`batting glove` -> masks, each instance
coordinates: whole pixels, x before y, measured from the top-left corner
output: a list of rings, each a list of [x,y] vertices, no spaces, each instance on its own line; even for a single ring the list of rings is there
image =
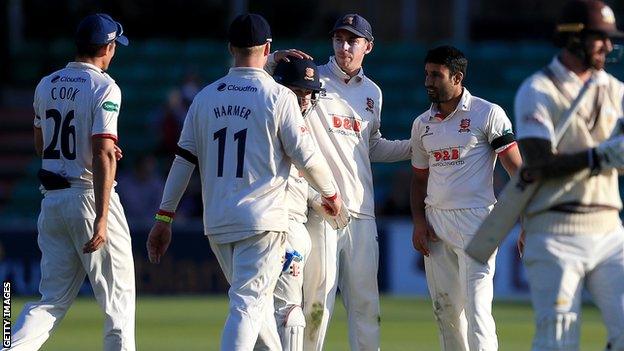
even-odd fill
[[[322,216],[328,223],[332,228],[336,230],[341,229],[347,226],[350,220],[350,215],[347,207],[343,204],[339,213],[335,216],[329,215],[325,209],[324,209],[321,195],[317,193],[309,202],[312,209]]]

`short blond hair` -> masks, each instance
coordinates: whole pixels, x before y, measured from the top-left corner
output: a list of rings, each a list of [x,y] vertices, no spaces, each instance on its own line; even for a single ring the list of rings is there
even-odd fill
[[[266,44],[261,45],[249,47],[238,47],[231,45],[230,46],[232,53],[235,57],[247,57],[259,55],[263,55],[264,51],[264,48]]]

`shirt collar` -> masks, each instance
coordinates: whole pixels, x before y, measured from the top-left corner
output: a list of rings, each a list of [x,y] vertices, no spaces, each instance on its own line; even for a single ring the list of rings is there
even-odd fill
[[[347,84],[351,84],[352,82],[357,83],[361,82],[364,77],[364,71],[362,67],[359,70],[357,74],[353,77],[351,77],[340,68],[337,63],[334,56],[330,56],[328,64],[330,70],[334,75]]]
[[[457,111],[462,111],[467,112],[471,110],[472,96],[467,88],[463,87],[462,95],[455,110],[443,120],[449,120],[455,115]],[[432,103],[429,110],[429,120],[431,121],[436,119],[439,112],[438,106],[436,103]]]
[[[69,62],[66,67],[67,68],[87,69],[90,69],[95,71],[99,73],[104,73],[104,71],[100,68],[92,64],[85,62],[80,62],[74,61],[76,62]]]
[[[565,84],[565,83],[574,84],[579,86],[583,86],[584,82],[573,72],[563,65],[563,63],[559,60],[558,56],[555,56],[549,65],[549,67],[560,81]],[[600,85],[604,85],[608,84],[608,74],[603,70],[595,72],[596,84]]]
[[[262,76],[271,77],[264,69],[252,67],[232,67],[228,70],[230,74],[241,75],[247,75]]]

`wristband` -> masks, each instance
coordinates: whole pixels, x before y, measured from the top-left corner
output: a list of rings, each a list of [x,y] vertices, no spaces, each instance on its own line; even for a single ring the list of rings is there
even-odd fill
[[[159,210],[155,216],[155,220],[167,223],[172,223],[175,214],[172,212],[165,211],[161,210]]]
[[[322,197],[330,201],[334,201],[337,197],[338,195],[337,191],[334,195],[328,197],[324,196]]]

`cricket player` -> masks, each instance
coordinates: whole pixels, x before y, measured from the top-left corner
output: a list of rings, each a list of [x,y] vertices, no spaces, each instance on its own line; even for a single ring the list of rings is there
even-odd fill
[[[77,51],[76,60],[41,80],[36,89],[34,99],[34,136],[36,153],[42,157],[42,166],[38,174],[44,196],[38,221],[38,243],[42,254],[40,292],[42,296],[40,301],[26,305],[16,321],[11,350],[38,350],[63,318],[74,300],[87,274],[91,283],[96,300],[104,312],[104,350],[135,350],[135,290],[134,269],[129,230],[119,198],[114,189],[115,183],[116,161],[121,155],[116,145],[118,138],[117,123],[121,102],[121,90],[106,72],[115,53],[117,43],[124,45],[128,44],[121,25],[105,13],[86,16],[79,24],[75,39]]]
[[[221,350],[252,350],[262,327],[270,328],[269,337],[266,341],[270,350],[281,349],[274,316],[273,292],[281,271],[288,225],[288,208],[286,204],[286,187],[292,161],[302,172],[307,181],[319,191],[327,212],[335,215],[340,212],[342,202],[333,184],[333,179],[326,163],[320,155],[306,127],[294,93],[276,82],[263,69],[270,51],[271,33],[269,25],[264,18],[254,13],[236,17],[229,28],[229,49],[234,58],[234,66],[227,75],[204,88],[195,98],[188,112],[179,141],[179,147],[165,186],[162,203],[147,242],[150,261],[158,263],[171,241],[171,224],[175,210],[192,174],[194,167],[198,166],[202,182],[202,197],[204,205],[204,231],[229,283],[229,312],[221,339]]]
[[[293,164],[287,184],[287,200],[289,225],[286,243],[286,251],[282,271],[274,292],[275,316],[283,350],[288,351],[303,351],[305,319],[302,307],[303,298],[302,294],[305,262],[310,252],[311,244],[310,238],[305,225],[307,218],[309,204],[321,215],[325,214],[321,206],[320,195],[310,187],[300,171]],[[317,66],[312,60],[290,57],[288,61],[280,61],[274,69],[273,77],[276,81],[292,90],[297,97],[305,122],[310,118],[318,118],[315,109],[322,92]],[[344,227],[348,218],[343,210],[343,216],[337,216],[326,219],[338,227]],[[307,121],[304,127],[308,128]]]
[[[309,212],[307,226],[313,245],[304,270],[304,311],[306,318],[306,334],[304,349],[321,351],[334,304],[336,293],[339,287],[348,316],[350,346],[352,350],[379,350],[379,332],[380,316],[377,277],[379,252],[374,210],[374,196],[371,167],[371,162],[394,162],[409,159],[411,154],[409,140],[392,141],[382,138],[380,131],[382,96],[380,88],[364,74],[362,66],[364,58],[373,48],[372,27],[365,18],[357,14],[348,14],[339,18],[331,31],[334,56],[330,57],[328,63],[319,67],[320,79],[327,94],[317,104],[318,118],[308,118],[309,126],[323,156],[329,164],[348,211],[350,220],[345,228],[338,229],[314,211]],[[274,60],[279,60],[277,53]]]
[[[611,38],[624,38],[624,33],[617,29],[613,11],[600,0],[573,0],[565,5],[556,28],[555,44],[561,49],[548,65],[525,80],[517,93],[515,101],[515,115],[520,149],[525,160],[527,178],[540,178],[542,184],[525,211],[524,223],[526,235],[523,261],[530,287],[536,326],[531,350],[579,350],[581,292],[585,284],[602,313],[608,336],[606,350],[624,350],[624,232],[619,215],[622,206],[618,188],[618,169],[624,168],[624,138],[620,124],[623,113],[624,84],[604,70],[607,56],[613,49]],[[580,108],[555,149],[555,132],[587,81],[593,81],[580,101]]]
[[[467,351],[498,350],[498,345],[494,320],[491,313],[495,264],[495,254],[483,265],[467,255],[464,250],[481,223],[489,213],[496,201],[493,189],[493,170],[498,157],[508,173],[513,175],[522,163],[510,122],[502,107],[472,95],[463,85],[468,61],[461,51],[451,46],[440,46],[429,51],[425,59],[425,85],[431,105],[430,109],[415,119],[411,133],[413,174],[411,188],[411,203],[414,228],[412,239],[414,248],[424,255],[426,277],[433,304],[434,315],[439,327],[439,337],[442,351]]]

